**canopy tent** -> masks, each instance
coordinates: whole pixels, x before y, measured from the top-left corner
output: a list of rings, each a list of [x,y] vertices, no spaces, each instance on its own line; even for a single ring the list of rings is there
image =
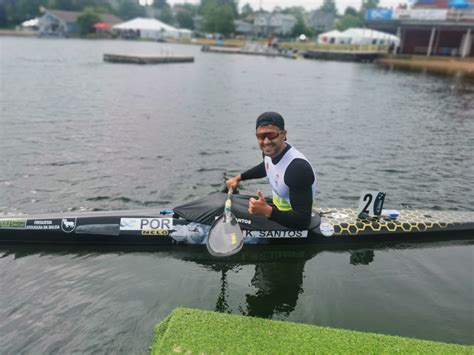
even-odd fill
[[[178,29],[174,27],[164,23],[156,19],[150,18],[136,18],[129,21],[122,23],[116,25],[112,27],[114,31],[121,32],[127,32],[132,31],[136,32],[138,37],[145,39],[151,39],[156,40],[161,39],[165,37],[191,37],[191,31],[187,30]]]
[[[339,38],[341,34],[341,32],[337,30],[333,30],[328,32],[320,34],[318,37],[318,43],[321,44],[335,44],[337,40],[337,38]]]
[[[112,25],[107,23],[97,23],[94,25],[94,29],[95,28],[99,30],[102,30],[109,29],[113,26]]]
[[[351,28],[343,32],[344,37],[348,38],[350,40],[350,44],[354,44],[365,45],[369,44],[376,45],[392,45],[390,44],[398,45],[400,41],[398,37],[389,33],[382,32],[369,29],[359,28]]]
[[[321,34],[318,37],[318,43],[327,44],[343,44],[366,45],[392,45],[390,44],[399,45],[399,38],[396,36],[391,34],[364,28],[351,28],[341,32],[336,30]]]
[[[25,28],[29,28],[38,27],[39,25],[39,19],[37,18],[33,18],[35,19],[32,19],[25,21],[21,23],[21,26]]]

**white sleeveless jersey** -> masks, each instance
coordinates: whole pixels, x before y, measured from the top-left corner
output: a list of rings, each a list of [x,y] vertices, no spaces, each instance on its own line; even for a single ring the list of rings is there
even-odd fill
[[[277,164],[273,164],[272,159],[266,155],[264,159],[265,168],[268,179],[273,191],[273,202],[279,210],[291,210],[291,203],[289,193],[289,189],[284,180],[285,173],[290,163],[295,159],[299,158],[309,162],[303,154],[293,147],[291,147]],[[312,185],[312,192],[314,196],[316,192],[316,174],[313,172],[315,179]]]

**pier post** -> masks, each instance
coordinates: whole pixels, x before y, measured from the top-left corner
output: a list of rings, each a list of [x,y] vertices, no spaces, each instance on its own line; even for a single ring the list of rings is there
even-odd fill
[[[433,27],[431,31],[431,35],[430,37],[429,44],[427,52],[427,56],[431,56],[433,44],[436,31],[437,30]]]
[[[403,47],[403,43],[401,27],[402,26],[398,26],[397,29],[397,34],[396,34],[399,39],[399,43],[395,46],[394,47],[392,55],[393,54],[397,54],[398,50],[398,48],[402,48]]]
[[[467,31],[467,32],[463,37],[463,39],[461,43],[461,57],[464,58],[467,56],[471,49],[472,41],[471,31],[470,27]]]

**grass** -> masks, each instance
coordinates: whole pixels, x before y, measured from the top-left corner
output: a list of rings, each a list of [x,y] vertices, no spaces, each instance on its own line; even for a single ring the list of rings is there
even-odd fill
[[[338,354],[354,353],[363,354],[412,353],[423,354],[473,354],[474,347],[392,336],[344,330],[301,324],[248,317],[184,308],[177,308],[162,322],[156,326],[154,339],[151,354],[183,353],[188,354],[301,354],[307,353]]]

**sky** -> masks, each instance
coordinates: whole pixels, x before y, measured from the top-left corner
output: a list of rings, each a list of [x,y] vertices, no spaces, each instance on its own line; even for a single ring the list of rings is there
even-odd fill
[[[307,11],[319,8],[323,2],[323,0],[239,0],[239,6],[240,8],[248,2],[254,10],[258,10],[260,6],[265,10],[271,11],[277,6],[282,8],[294,6],[303,6]],[[343,14],[347,6],[351,6],[359,10],[361,5],[361,0],[336,0],[336,4],[339,14]],[[379,7],[396,7],[400,3],[407,3],[407,0],[380,0]],[[168,0],[167,2],[171,5],[178,3],[188,2],[189,3],[199,3],[199,0]]]

